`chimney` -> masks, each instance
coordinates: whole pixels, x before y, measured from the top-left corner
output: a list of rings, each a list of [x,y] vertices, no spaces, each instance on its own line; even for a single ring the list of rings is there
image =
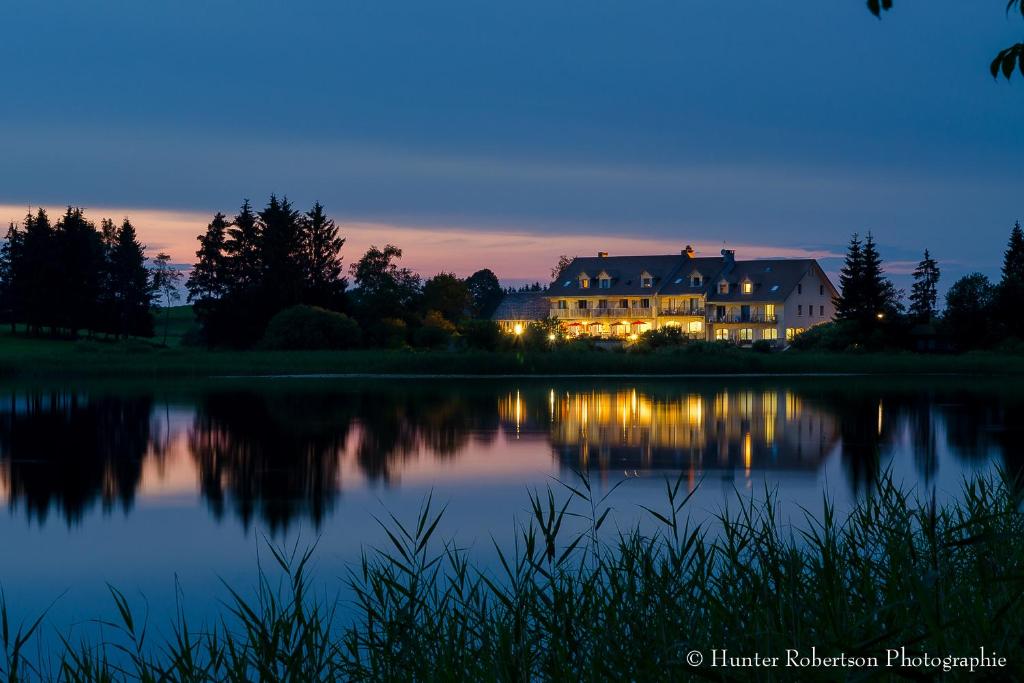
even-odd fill
[[[685,249],[681,251],[681,255],[683,255],[689,258],[694,258],[695,254],[694,250],[691,245],[686,245]]]
[[[725,265],[732,265],[735,260],[735,250],[723,249],[722,248],[721,253],[725,261]]]
[[[608,252],[604,251],[599,251],[596,255],[600,258],[604,258],[608,256]]]

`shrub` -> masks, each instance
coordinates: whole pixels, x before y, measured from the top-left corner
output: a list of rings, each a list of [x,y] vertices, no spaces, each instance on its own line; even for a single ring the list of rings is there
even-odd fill
[[[346,315],[313,306],[298,305],[280,311],[269,322],[261,344],[262,348],[276,350],[300,350],[345,349],[358,345],[361,336],[358,324]]]
[[[367,333],[370,343],[374,346],[393,349],[405,346],[408,338],[408,327],[404,320],[396,318],[381,318],[368,325]]]
[[[669,347],[677,347],[685,345],[691,341],[684,332],[682,328],[678,326],[667,326],[657,329],[643,332],[633,347],[636,351],[646,351]]]
[[[468,348],[490,351],[494,351],[501,345],[502,337],[499,325],[494,321],[486,319],[470,319],[463,322],[460,330],[463,341]]]
[[[773,342],[768,340],[763,339],[753,342],[752,347],[751,347],[753,351],[761,353],[767,353],[771,352],[774,346]]]
[[[418,346],[426,348],[442,348],[448,346],[456,332],[456,327],[437,311],[429,311],[426,315],[422,326],[414,333],[414,343]]]

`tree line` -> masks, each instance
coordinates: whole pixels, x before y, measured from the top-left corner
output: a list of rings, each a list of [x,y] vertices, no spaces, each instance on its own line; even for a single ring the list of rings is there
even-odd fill
[[[232,218],[218,212],[198,239],[197,261],[186,286],[200,324],[203,342],[213,346],[282,348],[349,347],[361,346],[446,345],[457,332],[480,333],[473,321],[490,317],[504,294],[493,271],[484,268],[463,279],[445,271],[427,279],[400,264],[403,250],[391,244],[371,247],[345,271],[341,252],[346,240],[320,203],[301,213],[286,199],[272,195],[264,209],[256,211],[247,199]]]
[[[69,206],[56,221],[52,221],[44,209],[29,211],[22,223],[11,223],[0,251],[0,309],[13,330],[21,323],[30,334],[75,337],[82,331],[120,336],[153,336],[154,324],[151,310],[154,295],[165,286],[164,278],[174,278],[178,273],[151,274],[133,224],[127,217],[119,224],[106,217],[98,225],[86,218],[83,209]],[[161,254],[162,263],[166,265],[166,255]]]
[[[961,350],[983,349],[1024,340],[1024,319],[1019,312],[1024,300],[1024,231],[1017,221],[1011,230],[1003,258],[1000,281],[993,283],[982,273],[971,273],[960,278],[947,289],[944,311],[939,309],[938,285],[942,274],[939,265],[927,248],[913,273],[913,284],[908,298],[885,275],[880,254],[870,231],[863,240],[855,233],[850,240],[840,275],[840,293],[836,300],[836,324],[806,333],[796,346],[856,347],[871,348],[914,346],[919,340],[929,339],[940,347]]]

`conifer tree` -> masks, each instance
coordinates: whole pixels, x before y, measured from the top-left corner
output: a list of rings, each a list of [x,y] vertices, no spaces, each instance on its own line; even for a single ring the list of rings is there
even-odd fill
[[[863,313],[863,304],[861,290],[864,268],[864,262],[862,244],[858,234],[854,233],[851,238],[843,266],[840,273],[840,293],[834,302],[836,309],[836,318],[840,320],[856,320],[861,318]]]
[[[226,293],[229,275],[226,251],[226,241],[229,224],[224,213],[217,212],[208,226],[205,233],[197,237],[201,247],[196,251],[197,261],[186,283],[189,302],[218,299]]]
[[[258,217],[252,209],[249,200],[245,200],[239,212],[234,218],[228,231],[228,238],[225,244],[225,254],[227,258],[227,271],[230,275],[230,281],[234,286],[245,288],[258,282],[260,278],[260,258],[261,254],[260,241],[261,235]]]
[[[305,303],[321,307],[338,309],[343,308],[343,299],[347,281],[344,277],[341,250],[346,240],[338,235],[338,228],[333,220],[326,215],[324,207],[317,201],[310,211],[303,216],[301,248],[306,290]]]
[[[16,332],[16,323],[21,320],[22,310],[18,297],[16,269],[20,262],[23,246],[24,234],[19,225],[12,220],[0,251],[0,305],[10,324],[12,333]]]
[[[110,256],[109,300],[113,302],[115,331],[118,335],[153,336],[153,323],[151,310],[153,294],[148,271],[145,266],[144,248],[138,241],[135,228],[126,217],[117,232],[117,239]]]
[[[996,299],[997,303],[995,309],[997,319],[1001,325],[1003,333],[1024,340],[1024,319],[1021,315],[1021,308],[1024,303],[1024,233],[1018,220],[1011,231],[1002,267],[1002,278],[998,286]]]
[[[263,307],[268,309],[266,317],[267,321],[278,310],[301,302],[303,291],[302,230],[299,211],[294,210],[286,196],[280,200],[272,194],[268,204],[258,215],[260,226],[259,256],[260,262],[259,286]]]
[[[59,264],[54,281],[56,285],[49,290],[55,293],[55,324],[73,337],[82,329],[95,330],[98,326],[98,303],[101,291],[104,260],[102,236],[93,223],[87,220],[82,209],[68,206],[65,213],[57,223],[54,232],[56,248],[47,258],[53,259],[55,264]]]
[[[923,322],[930,322],[934,317],[936,312],[937,292],[937,286],[940,276],[940,270],[936,261],[930,257],[930,252],[926,249],[924,253],[924,258],[919,263],[913,274],[914,282],[911,292],[911,301],[910,312],[917,319]]]

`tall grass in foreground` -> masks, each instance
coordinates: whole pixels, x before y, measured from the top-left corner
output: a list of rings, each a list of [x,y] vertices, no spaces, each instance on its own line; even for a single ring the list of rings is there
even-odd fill
[[[499,548],[498,571],[477,569],[462,550],[432,541],[440,517],[428,503],[410,526],[393,519],[386,525],[390,547],[367,554],[349,578],[356,597],[353,613],[343,618],[335,605],[312,596],[307,576],[310,554],[273,552],[286,580],[275,588],[264,573],[254,597],[232,592],[221,622],[198,630],[179,616],[167,641],[151,644],[124,596],[112,589],[118,619],[105,643],[64,642],[53,661],[32,662],[25,649],[40,621],[15,630],[3,609],[1,678],[8,680],[120,681],[535,680],[680,680],[859,679],[892,675],[895,670],[866,672],[830,669],[728,669],[688,666],[686,652],[727,648],[731,654],[783,655],[787,647],[821,655],[878,656],[885,662],[885,648],[906,646],[908,653],[971,655],[981,646],[1007,657],[1010,668],[990,672],[1004,680],[1024,676],[1024,521],[1015,484],[1000,476],[966,482],[960,501],[942,505],[912,497],[887,478],[841,522],[827,502],[823,514],[794,527],[781,525],[775,501],[746,502],[706,527],[689,525],[682,480],[667,484],[665,500],[649,509],[659,530],[609,533],[610,517],[605,498],[597,499],[586,481],[570,488],[567,503],[550,491],[532,496],[532,516],[513,547]],[[934,672],[918,670],[910,677],[927,680]],[[584,508],[582,532],[574,509]]]

